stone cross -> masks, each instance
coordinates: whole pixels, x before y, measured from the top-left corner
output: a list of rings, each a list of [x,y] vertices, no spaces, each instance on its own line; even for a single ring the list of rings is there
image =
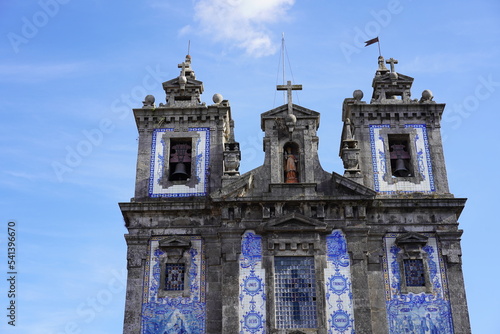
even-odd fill
[[[186,62],[182,62],[181,64],[178,64],[178,68],[181,68],[181,75],[185,75]]]
[[[277,85],[277,90],[287,90],[288,104],[288,112],[289,114],[293,114],[292,109],[293,111],[292,102],[292,90],[302,90],[302,85],[293,85],[292,86],[291,81],[287,81],[287,85]]]
[[[390,64],[391,72],[395,72],[394,64],[398,64],[398,60],[396,60],[392,58],[389,59],[385,61],[387,62],[385,63]]]

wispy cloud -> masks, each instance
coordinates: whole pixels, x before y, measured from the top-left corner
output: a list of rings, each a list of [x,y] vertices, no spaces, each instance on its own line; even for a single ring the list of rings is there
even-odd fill
[[[209,36],[214,40],[218,42],[223,41],[229,42],[242,49],[250,56],[259,57],[274,54],[278,48],[277,44],[272,42],[271,36],[268,26],[287,19],[287,14],[289,10],[294,4],[296,0],[254,0],[250,1],[240,0],[199,0],[195,5],[194,19],[200,24],[195,28],[188,26],[181,29],[181,33],[185,33],[194,29],[201,31],[205,35]]]

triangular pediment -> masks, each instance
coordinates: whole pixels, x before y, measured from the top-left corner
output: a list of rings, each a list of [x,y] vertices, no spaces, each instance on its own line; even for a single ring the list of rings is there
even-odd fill
[[[413,244],[420,245],[424,245],[427,243],[428,237],[424,235],[414,232],[410,232],[396,238],[396,244],[399,245],[409,245]]]
[[[192,247],[191,246],[191,244],[189,240],[185,240],[185,239],[174,236],[163,239],[160,240],[159,243],[160,248],[180,248],[184,249]]]
[[[177,77],[162,83],[162,86],[164,87],[168,87],[179,86],[180,88],[179,78]],[[186,86],[199,86],[203,85],[203,82],[189,77],[187,79]]]
[[[306,117],[319,117],[320,113],[310,109],[294,104],[292,104],[293,113],[297,118]],[[265,112],[261,114],[261,118],[274,118],[280,116],[284,117],[284,116],[288,115],[288,106],[289,105],[285,104]]]
[[[270,220],[262,226],[263,231],[268,232],[329,232],[331,229],[327,223],[314,219],[305,216],[299,213],[292,213],[285,216],[277,218]]]
[[[261,114],[261,127],[264,132],[265,130],[265,123],[267,120],[271,120],[275,121],[280,120],[285,120],[290,113],[288,109],[288,105],[283,105],[276,108],[270,110]],[[316,129],[319,127],[320,113],[315,111],[298,105],[292,104],[292,113],[298,121],[306,119],[316,119]]]
[[[380,82],[401,82],[401,83],[405,82],[405,83],[414,81],[414,78],[411,77],[403,74],[397,73],[397,79],[395,80],[392,78],[390,73],[387,73],[383,75],[375,78],[375,81]]]

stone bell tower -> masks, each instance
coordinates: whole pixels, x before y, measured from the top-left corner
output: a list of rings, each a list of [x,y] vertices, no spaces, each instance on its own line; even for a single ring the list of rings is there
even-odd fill
[[[449,193],[440,129],[440,120],[445,107],[445,103],[437,103],[433,101],[432,91],[424,90],[420,100],[410,98],[413,78],[396,72],[394,67],[398,60],[390,59],[386,62],[391,65],[391,70],[387,69],[383,58],[379,57],[379,65],[372,83],[373,93],[369,104],[362,101],[363,93],[359,90],[354,91],[353,97],[344,101],[342,118],[344,123],[340,153],[347,171],[344,175],[372,188],[381,194],[412,193],[438,194],[445,195]]]
[[[188,54],[184,62],[177,66],[181,69],[179,76],[162,84],[166,94],[166,103],[155,104],[155,97],[147,95],[141,109],[134,109],[134,114],[139,134],[139,149],[137,165],[135,200],[145,198],[206,196],[211,190],[220,187],[223,176],[238,174],[240,152],[238,143],[234,142],[233,124],[229,103],[218,93],[213,98],[214,104],[208,106],[200,101],[200,97],[204,90],[203,83],[196,79],[195,73],[191,66],[191,58]]]
[[[213,313],[214,305],[205,303],[207,299],[217,300],[219,292],[212,288],[208,291],[205,250],[215,232],[213,228],[217,216],[207,204],[210,192],[220,188],[225,180],[239,175],[238,171],[240,158],[239,144],[234,141],[233,124],[229,102],[219,94],[214,95],[212,104],[208,105],[200,99],[204,89],[203,83],[197,80],[188,55],[180,65],[180,75],[163,83],[167,101],[155,106],[155,98],[151,95],[146,96],[143,107],[133,110],[139,134],[135,195],[129,203],[119,203],[129,233],[125,236],[128,248],[127,259],[128,277],[124,327],[124,333],[163,333],[167,330],[187,330],[183,333],[205,333],[207,329],[207,314]],[[207,309],[208,304],[213,310]]]
[[[372,83],[373,93],[369,102],[363,102],[363,91],[355,90],[352,98],[345,99],[343,104],[342,119],[344,123],[339,154],[345,165],[344,177],[370,188],[377,193],[367,214],[369,231],[366,236],[366,261],[372,316],[377,314],[376,309],[385,309],[386,323],[380,323],[372,317],[374,332],[387,333],[470,333],[470,329],[461,264],[460,239],[463,231],[458,228],[458,220],[466,199],[456,198],[449,192],[440,128],[440,122],[446,104],[434,102],[431,90],[424,90],[419,99],[411,99],[411,88],[414,79],[395,71],[396,59],[379,57],[377,69]],[[377,300],[376,291],[385,290],[386,300]]]

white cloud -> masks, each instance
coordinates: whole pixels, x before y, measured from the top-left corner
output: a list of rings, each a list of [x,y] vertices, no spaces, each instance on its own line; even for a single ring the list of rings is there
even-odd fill
[[[195,20],[199,22],[199,30],[203,33],[210,36],[214,41],[228,41],[245,50],[245,52],[251,56],[259,57],[273,54],[278,50],[278,45],[272,42],[270,34],[267,26],[283,20],[287,18],[287,12],[296,0],[200,0],[195,5],[195,12],[194,16]]]

